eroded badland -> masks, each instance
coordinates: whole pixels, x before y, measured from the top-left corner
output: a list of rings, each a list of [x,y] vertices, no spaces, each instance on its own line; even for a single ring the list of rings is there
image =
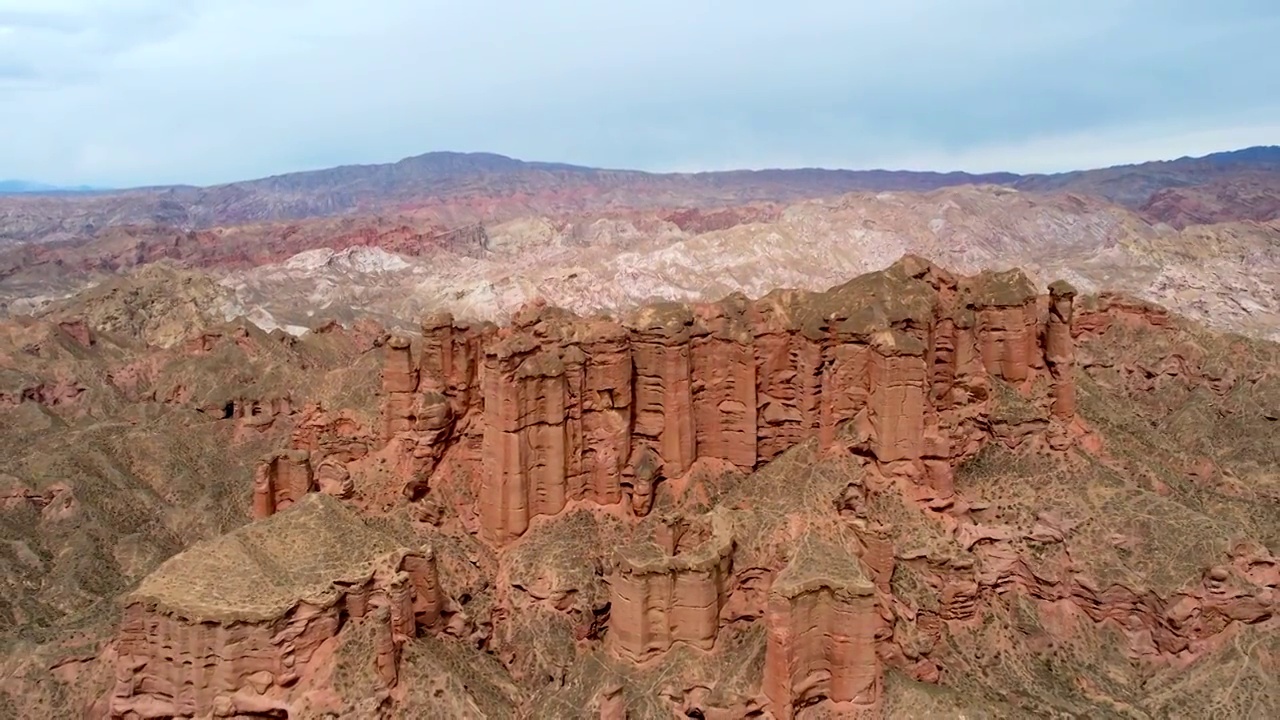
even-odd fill
[[[710,717],[1177,715],[1192,707],[1261,718],[1276,709],[1277,501],[1280,497],[1280,347],[1208,332],[1148,304],[1118,296],[1080,296],[1065,282],[1038,290],[1019,271],[959,276],[912,256],[822,293],[785,290],[713,303],[650,305],[624,317],[580,317],[546,305],[527,305],[507,327],[428,316],[414,337],[329,325],[298,338],[240,323],[209,329],[164,352],[68,321],[6,324],[3,355],[12,365],[3,394],[6,442],[18,448],[3,497],[6,526],[37,528],[40,546],[9,544],[8,617],[46,628],[80,627],[79,638],[18,638],[8,666],[9,707],[132,718],[349,716]],[[188,546],[142,578],[130,573],[140,555]],[[82,414],[113,414],[95,427],[74,421]]]

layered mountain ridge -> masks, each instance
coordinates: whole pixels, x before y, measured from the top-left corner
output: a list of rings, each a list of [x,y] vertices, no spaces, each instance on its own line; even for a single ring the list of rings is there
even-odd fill
[[[1030,191],[1087,193],[1135,209],[1143,207],[1157,191],[1223,181],[1242,173],[1255,172],[1273,176],[1280,171],[1276,147],[1258,147],[1191,158],[1049,175],[872,170],[778,169],[683,173],[653,173],[631,170],[609,170],[557,163],[523,161],[490,153],[433,152],[387,164],[346,166],[293,173],[209,187],[171,186],[56,197],[16,195],[0,198],[0,247],[12,242],[66,240],[115,226],[157,225],[184,232],[221,226],[361,214],[389,214],[409,210],[428,213],[451,224],[509,219],[523,215],[601,212],[613,208],[714,207],[755,202],[783,202],[862,191],[926,191],[964,184],[999,184]],[[1275,197],[1274,182],[1265,191]]]

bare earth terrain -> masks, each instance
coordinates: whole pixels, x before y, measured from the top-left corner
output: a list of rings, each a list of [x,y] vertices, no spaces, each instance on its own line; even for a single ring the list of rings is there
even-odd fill
[[[1039,177],[781,171],[660,176],[449,154],[209,188],[169,188],[100,195],[0,198],[5,241],[0,250],[0,718],[375,718],[1280,717],[1280,248],[1275,149],[1258,148],[1205,158]]]

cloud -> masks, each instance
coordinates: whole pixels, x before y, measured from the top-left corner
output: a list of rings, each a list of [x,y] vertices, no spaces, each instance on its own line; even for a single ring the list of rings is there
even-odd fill
[[[1134,160],[1138,149],[1159,158],[1274,141],[1280,98],[1268,90],[1280,70],[1280,55],[1269,50],[1280,27],[1280,6],[1265,1],[1109,0],[1045,3],[998,0],[868,2],[864,0],[649,0],[643,3],[385,0],[358,5],[345,0],[59,0],[0,0],[0,134],[0,174],[55,182],[124,185],[176,182],[208,183],[343,163],[388,161],[434,149],[488,150],[526,158],[661,170],[804,165],[855,167],[882,166],[1046,171]]]

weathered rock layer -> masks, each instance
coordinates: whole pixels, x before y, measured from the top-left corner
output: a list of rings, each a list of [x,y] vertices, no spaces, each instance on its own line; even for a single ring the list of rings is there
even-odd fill
[[[324,678],[330,672],[338,636],[351,623],[374,623],[375,674],[388,689],[397,685],[401,646],[440,619],[445,603],[432,550],[396,548],[390,539],[365,525],[353,511],[318,492],[300,500],[299,507],[194,548],[169,560],[125,600],[124,618],[116,638],[116,682],[108,703],[112,718],[283,716],[304,709],[321,712],[339,709]]]
[[[645,308],[623,322],[579,318],[554,308],[530,306],[508,328],[459,326],[442,316],[424,322],[420,358],[415,364],[408,338],[390,340],[384,374],[384,438],[396,441],[410,460],[408,485],[424,487],[444,456],[479,436],[479,452],[467,459],[478,480],[478,512],[482,537],[499,546],[523,535],[534,517],[556,515],[574,500],[610,505],[624,501],[643,516],[657,481],[683,476],[698,459],[717,459],[749,471],[813,434],[831,446],[838,427],[853,421],[857,448],[883,472],[911,475],[925,494],[943,498],[951,494],[950,467],[978,449],[991,378],[1026,388],[1041,377],[1053,387],[1054,419],[1068,425],[1073,417],[1070,319],[1073,290],[1059,283],[1044,301],[1019,272],[957,278],[910,256],[884,272],[868,275],[825,293],[776,292],[754,302],[740,296],[705,305],[664,304]]]

